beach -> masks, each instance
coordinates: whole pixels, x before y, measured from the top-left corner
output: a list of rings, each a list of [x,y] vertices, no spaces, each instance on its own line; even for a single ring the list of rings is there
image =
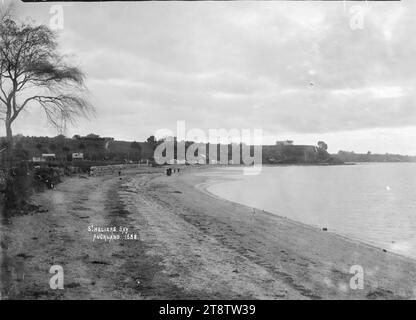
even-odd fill
[[[109,175],[94,177],[70,177],[54,189],[36,194],[31,201],[40,208],[30,213],[11,217],[3,223],[1,244],[2,270],[1,289],[3,299],[413,299],[416,286],[416,261],[333,233],[299,223],[280,216],[245,206],[216,197],[206,191],[206,186],[223,181],[221,177],[211,174],[216,168],[185,168],[169,177],[164,174],[164,168],[145,168],[124,171],[121,176]],[[52,265],[62,265],[65,276],[65,290],[51,290],[49,284],[50,276],[49,270]],[[359,265],[364,269],[364,289],[350,288],[351,267]],[[91,230],[109,231],[92,227],[120,229],[121,239],[95,238]]]

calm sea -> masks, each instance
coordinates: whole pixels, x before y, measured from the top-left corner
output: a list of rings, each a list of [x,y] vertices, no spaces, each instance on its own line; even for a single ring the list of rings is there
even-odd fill
[[[321,228],[326,227],[330,231],[356,239],[411,257],[416,258],[416,163],[373,163],[342,166],[301,166],[263,167],[261,174],[254,176],[244,176],[238,168],[226,168],[222,169],[228,176],[234,178],[229,181],[209,186],[208,191],[220,197],[252,207],[264,210],[307,224]]]

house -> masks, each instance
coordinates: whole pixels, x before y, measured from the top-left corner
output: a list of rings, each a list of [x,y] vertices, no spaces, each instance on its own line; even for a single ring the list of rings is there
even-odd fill
[[[32,157],[32,162],[44,162],[49,161],[56,160],[56,155],[54,154],[43,154],[39,157],[40,156],[36,156]]]
[[[56,155],[54,154],[42,154],[42,156],[41,157],[45,160],[54,160],[56,159]]]
[[[32,161],[35,162],[45,162],[45,158],[41,157],[32,157]]]
[[[75,160],[83,160],[84,158],[84,157],[83,153],[72,153],[72,159]]]

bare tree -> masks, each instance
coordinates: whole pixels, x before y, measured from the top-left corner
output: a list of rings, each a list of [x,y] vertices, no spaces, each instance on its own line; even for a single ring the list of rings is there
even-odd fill
[[[7,142],[10,156],[13,148],[13,139],[12,126],[23,110],[36,105],[41,107],[50,123],[59,128],[67,121],[72,122],[79,116],[86,116],[93,109],[85,98],[86,89],[84,83],[84,75],[79,68],[69,65],[65,61],[65,57],[58,52],[57,35],[48,26],[35,24],[31,22],[20,22],[15,19],[8,12],[0,16],[0,115],[5,123]]]

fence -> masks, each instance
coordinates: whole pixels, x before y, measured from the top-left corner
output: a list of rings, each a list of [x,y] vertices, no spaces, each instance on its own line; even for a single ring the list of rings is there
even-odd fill
[[[134,169],[139,168],[140,165],[136,164],[120,164],[118,165],[96,166],[92,166],[90,169],[90,174],[91,176],[95,176],[107,174],[113,174],[119,171],[129,169]]]

